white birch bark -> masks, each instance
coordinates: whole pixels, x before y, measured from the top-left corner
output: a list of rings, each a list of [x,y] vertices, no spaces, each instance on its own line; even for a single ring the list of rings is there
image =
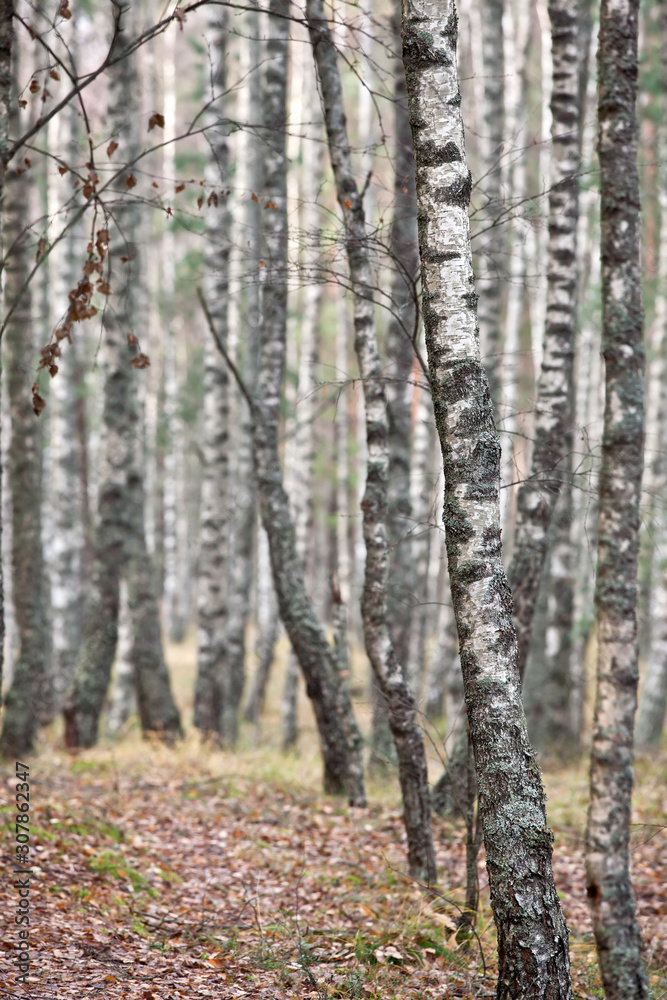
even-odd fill
[[[659,745],[663,729],[667,704],[667,514],[665,498],[667,494],[667,460],[664,454],[667,426],[667,168],[667,111],[663,97],[663,115],[658,138],[659,159],[658,176],[658,196],[660,207],[660,233],[657,289],[654,321],[651,332],[651,352],[647,377],[645,491],[653,509],[653,521],[650,539],[649,637],[645,656],[646,664],[636,722],[636,742],[638,748],[646,749]],[[660,3],[663,93],[667,77],[667,4]]]
[[[263,204],[260,197],[263,185],[262,90],[264,50],[259,9],[252,3],[245,13],[246,41],[242,49],[241,78],[246,81],[239,94],[239,119],[249,122],[239,154],[237,167],[238,187],[244,188],[245,210],[242,224],[238,225],[240,258],[244,288],[239,326],[245,332],[237,353],[246,384],[253,387],[257,380],[259,343],[262,318],[261,232]],[[245,680],[246,634],[249,618],[256,546],[257,522],[256,484],[253,462],[252,435],[252,417],[247,403],[236,386],[231,385],[231,399],[233,419],[230,429],[234,459],[231,525],[231,562],[228,583],[228,606],[226,636],[226,656],[230,680],[230,695],[222,726],[232,737],[236,733],[239,703]],[[257,617],[258,672],[245,717],[255,721],[260,712],[278,628],[278,616],[268,563],[260,563],[258,552],[257,573],[269,573],[269,578],[260,584],[269,591],[265,602],[260,602],[263,610],[269,607],[265,618]],[[235,335],[232,323],[229,336]]]
[[[222,739],[224,705],[228,694],[226,652],[227,587],[230,569],[228,528],[229,416],[229,377],[226,364],[210,336],[205,344],[203,461],[198,588],[197,675],[195,690],[194,723],[204,738]],[[229,180],[229,127],[225,119],[225,104],[228,15],[224,8],[211,7],[209,24],[212,58],[212,102],[209,120],[208,139],[212,154],[208,175],[211,187],[207,217],[207,298],[218,336],[223,345],[227,344],[229,329],[229,296],[230,212],[224,189]]]
[[[466,164],[456,65],[457,15],[451,0],[403,0],[403,45],[416,164],[424,317],[433,397],[445,471],[445,527],[450,579],[457,624],[470,734],[474,751],[492,905],[498,934],[499,966],[498,1000],[513,998],[571,998],[567,932],[551,869],[552,836],[546,825],[544,794],[533,750],[528,742],[520,694],[516,641],[511,620],[511,597],[501,562],[499,489],[500,449],[486,374],[481,363],[468,216],[471,180]]]
[[[293,391],[285,394],[290,411],[286,427],[285,483],[290,497],[295,530],[296,549],[306,578],[312,584],[312,576],[306,563],[308,531],[312,513],[313,420],[314,416],[313,382],[316,357],[315,325],[319,308],[320,284],[311,276],[300,282],[299,325],[295,314],[288,317],[288,347],[293,353],[297,377]],[[316,205],[322,175],[323,151],[321,143],[316,150],[313,144],[319,141],[315,130],[305,125],[304,116],[315,81],[307,69],[307,51],[304,38],[298,37],[293,45],[290,110],[291,126],[287,141],[287,155],[293,166],[288,177],[288,213],[298,219],[299,239],[304,238],[307,243],[312,239],[311,229],[318,227],[318,211]],[[296,745],[298,738],[297,718],[300,671],[297,657],[292,649],[289,655],[281,708],[282,747],[285,751]],[[295,166],[302,158],[303,170],[300,178]],[[297,330],[300,326],[301,336],[297,351]],[[304,262],[307,268],[313,259]]]
[[[506,553],[513,551],[513,541],[517,488],[525,470],[525,442],[519,437],[518,404],[520,353],[520,331],[526,291],[526,241],[528,224],[524,218],[523,202],[527,192],[525,115],[527,111],[527,82],[526,67],[527,47],[530,31],[529,9],[526,0],[514,0],[504,9],[503,30],[507,67],[505,128],[513,147],[503,162],[508,198],[514,207],[506,236],[509,259],[507,279],[507,298],[504,324],[505,336],[502,351],[500,402],[498,409],[500,419],[504,489],[501,495],[502,527]]]
[[[30,175],[16,164],[7,171],[4,195],[4,234],[8,248],[5,264],[4,310],[14,309],[6,326],[3,345],[5,376],[11,421],[11,435],[8,452],[8,480],[12,509],[12,588],[19,647],[10,687],[5,698],[5,709],[0,744],[5,755],[23,756],[32,750],[40,719],[51,706],[51,666],[50,595],[42,541],[42,452],[44,417],[36,418],[31,401],[36,348],[36,335],[31,288],[23,288],[30,271],[35,250],[26,218],[32,207]],[[24,53],[20,45],[15,43],[12,54],[13,102],[10,118],[13,132],[19,130],[18,97]]]
[[[433,470],[433,460],[436,443],[432,399],[427,389],[414,387],[416,400],[413,396],[414,416],[411,468],[411,506],[413,522],[412,557],[414,561],[416,583],[408,659],[408,679],[413,691],[416,691],[415,682],[422,674],[426,641],[426,609],[431,543],[434,515],[440,503],[434,481],[438,479]],[[423,330],[420,336],[423,351]],[[441,546],[440,538],[435,545]],[[438,453],[437,464],[441,460]]]
[[[272,572],[282,620],[300,663],[317,722],[324,762],[324,788],[330,794],[347,793],[351,804],[365,804],[361,758],[361,738],[339,675],[337,658],[324,633],[305,588],[302,566],[296,551],[294,527],[282,478],[278,447],[278,430],[285,362],[287,287],[287,172],[285,144],[288,47],[288,0],[270,0],[266,82],[264,91],[265,151],[265,193],[270,207],[264,211],[263,257],[267,275],[264,287],[264,319],[260,349],[259,376],[253,400],[253,437],[255,464],[262,521],[269,539]],[[345,718],[340,709],[345,704]]]
[[[349,430],[348,351],[348,314],[344,289],[335,286],[334,290],[336,310],[335,351],[336,378],[341,384],[336,411],[336,558],[341,602],[346,606],[350,603],[351,591],[349,486]]]
[[[483,92],[483,195],[485,202],[480,219],[480,229],[487,230],[476,247],[475,264],[479,274],[478,289],[479,296],[478,311],[482,355],[489,379],[492,397],[497,403],[499,394],[499,372],[501,353],[502,265],[501,257],[505,240],[504,228],[498,223],[504,207],[503,186],[503,157],[505,106],[505,60],[503,28],[505,0],[481,0],[481,35],[484,85]]]
[[[0,4],[0,210],[4,203],[6,170],[9,157],[9,123],[11,99],[11,53],[13,41],[13,28],[14,0],[3,0]],[[3,566],[4,560],[0,557],[0,693],[2,689],[5,637],[5,606],[3,588],[4,570]],[[0,211],[0,260],[4,260],[4,209]],[[0,545],[2,538],[2,526],[0,522]],[[0,467],[0,487],[2,479],[2,471]],[[0,511],[0,521],[2,516]]]
[[[387,620],[386,589],[388,554],[386,527],[388,465],[388,431],[386,398],[377,346],[373,309],[373,283],[367,244],[366,222],[362,198],[354,177],[336,52],[324,14],[322,0],[307,0],[306,13],[322,97],[329,149],[339,205],[344,218],[346,247],[354,300],[355,346],[364,392],[368,457],[366,483],[362,505],[366,561],[362,606],[365,646],[374,673],[387,704],[391,730],[396,745],[408,846],[408,863],[411,876],[431,882],[437,877],[432,839],[430,801],[424,743],[417,721],[416,704],[394,651]]]
[[[598,556],[595,603],[598,646],[596,703],[591,754],[590,797],[586,838],[586,884],[606,1000],[646,1000],[648,993],[629,871],[629,845],[633,775],[633,737],[638,675],[636,600],[640,518],[639,513],[644,441],[644,358],[640,250],[640,213],[636,118],[638,0],[602,0],[598,53],[598,150],[601,174],[601,229],[603,352],[605,363],[605,402],[598,526]]]
[[[581,110],[579,81],[580,33],[579,6],[577,0],[553,0],[549,6],[552,27],[553,89],[551,102],[552,112],[553,183],[549,197],[549,221],[547,303],[542,366],[537,386],[536,419],[531,474],[518,490],[517,517],[512,561],[508,570],[508,581],[513,592],[515,625],[518,641],[520,674],[524,673],[530,638],[531,624],[547,547],[549,528],[572,448],[573,429],[572,416],[576,319],[577,249]]]
[[[177,249],[174,231],[168,220],[162,235],[161,246],[162,269],[159,295],[162,314],[164,318],[164,414],[166,426],[167,445],[164,458],[164,539],[164,594],[163,611],[167,633],[173,642],[183,641],[190,612],[187,573],[188,563],[187,516],[185,490],[186,481],[185,468],[186,429],[180,416],[180,411],[176,324],[173,310]],[[166,31],[163,36],[162,62],[164,131],[163,172],[167,185],[175,184],[176,77],[175,49],[176,31]]]
[[[246,721],[258,724],[262,712],[280,624],[277,601],[272,581],[268,539],[262,526],[258,524],[256,588],[256,634],[255,649],[256,669],[245,712]]]
[[[50,441],[51,471],[49,493],[52,530],[50,548],[51,599],[53,622],[53,689],[55,711],[59,710],[70,682],[81,635],[81,607],[84,601],[85,545],[84,527],[89,516],[87,491],[82,484],[85,449],[85,400],[83,396],[83,370],[82,345],[75,336],[70,344],[65,341],[59,372],[50,387]],[[78,226],[52,254],[49,261],[54,313],[65,312],[69,292],[78,284],[81,262],[77,253],[77,239],[81,242],[82,234]],[[52,120],[57,129],[51,129],[50,136],[74,163],[77,157],[77,119],[75,109],[71,108],[63,115]],[[52,210],[56,209],[57,187],[51,182]],[[80,416],[84,416],[84,427],[80,426]],[[56,321],[62,317],[54,315]]]
[[[114,210],[115,227],[105,239],[106,230],[97,231],[98,256],[109,269],[113,303],[104,312],[105,379],[102,422],[101,467],[92,578],[85,610],[82,638],[71,687],[63,707],[67,747],[93,746],[97,739],[99,719],[107,691],[117,643],[119,587],[121,576],[126,577],[132,626],[131,651],[142,730],[171,742],[181,733],[179,713],[171,695],[169,676],[164,659],[152,563],[146,545],[144,509],[143,382],[146,376],[139,356],[139,365],[132,365],[139,352],[138,341],[146,320],[146,269],[136,202],[126,197],[123,174],[116,193],[121,203]],[[139,80],[135,53],[115,65],[109,73],[109,120],[112,134],[118,137],[125,162],[134,163],[139,152],[138,109]],[[135,8],[129,8],[117,42],[121,52],[137,27]],[[71,331],[72,320],[69,316],[63,328]]]

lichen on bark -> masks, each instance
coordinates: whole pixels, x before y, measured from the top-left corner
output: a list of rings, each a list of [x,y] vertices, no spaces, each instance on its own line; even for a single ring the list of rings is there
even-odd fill
[[[602,347],[605,364],[605,400],[598,524],[598,556],[595,601],[598,642],[597,689],[591,753],[590,798],[586,839],[586,872],[587,890],[606,1000],[646,1000],[649,987],[642,959],[629,867],[629,842],[633,779],[632,758],[638,675],[638,652],[636,611],[641,489],[644,436],[644,358],[640,249],[641,229],[637,148],[638,0],[602,0],[598,48],[598,148],[601,178]]]
[[[424,313],[432,390],[445,471],[445,528],[450,580],[458,632],[467,712],[474,753],[492,904],[498,935],[499,965],[498,1000],[518,997],[566,1000],[571,994],[566,926],[554,882],[551,864],[552,837],[546,823],[545,802],[539,771],[526,732],[517,662],[517,645],[511,617],[512,600],[501,562],[499,491],[500,451],[488,381],[481,362],[466,198],[470,188],[456,70],[457,17],[452,2],[403,0],[403,46],[416,165]],[[437,190],[460,191],[460,197],[437,198]]]

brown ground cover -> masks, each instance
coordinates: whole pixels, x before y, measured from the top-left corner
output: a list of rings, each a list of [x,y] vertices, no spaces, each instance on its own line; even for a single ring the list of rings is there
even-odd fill
[[[15,985],[11,960],[17,944],[14,921],[18,897],[12,881],[14,768],[3,767],[2,800],[4,876],[0,884],[0,907],[4,922],[0,969],[0,995],[65,1000],[93,996],[147,1000],[177,998],[403,998],[492,997],[494,993],[494,931],[485,891],[477,931],[480,938],[467,947],[456,942],[457,907],[463,900],[464,840],[462,827],[437,821],[436,836],[442,896],[433,898],[404,876],[404,838],[395,786],[376,791],[379,801],[367,810],[353,810],[316,792],[318,769],[315,755],[289,759],[284,767],[274,754],[259,750],[241,755],[204,752],[192,738],[173,752],[131,738],[115,748],[105,747],[72,758],[48,745],[30,763],[31,825],[31,971],[29,991]],[[665,848],[665,759],[640,764],[632,856],[637,901],[654,998],[667,989],[667,852]],[[556,833],[555,870],[570,929],[576,997],[601,997],[583,882],[583,838],[586,774],[583,766],[547,772],[552,822]],[[482,858],[478,869],[483,890],[487,882]]]

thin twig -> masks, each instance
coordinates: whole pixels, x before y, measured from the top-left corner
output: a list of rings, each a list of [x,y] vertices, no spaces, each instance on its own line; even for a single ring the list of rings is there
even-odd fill
[[[228,353],[217,331],[205,298],[201,288],[197,286],[197,293],[201,306],[206,318],[208,326],[217,348],[231,371],[235,379],[240,390],[244,396],[249,406],[252,416],[256,416],[256,406],[235,364]]]

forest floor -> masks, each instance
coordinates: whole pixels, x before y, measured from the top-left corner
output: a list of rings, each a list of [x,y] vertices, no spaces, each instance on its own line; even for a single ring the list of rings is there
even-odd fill
[[[65,1000],[96,996],[142,1000],[256,998],[492,998],[495,985],[495,938],[482,853],[478,868],[483,899],[473,945],[457,944],[457,908],[464,900],[465,849],[462,825],[435,821],[440,895],[432,896],[405,876],[405,847],[397,783],[369,786],[371,807],[355,810],[318,792],[320,770],[312,721],[305,710],[300,754],[280,755],[273,727],[264,720],[262,733],[245,731],[239,753],[211,752],[190,735],[174,750],[142,741],[132,726],[123,740],[72,756],[63,751],[57,725],[29,761],[31,878],[30,883],[30,987],[16,986],[12,961],[19,942],[14,921],[19,899],[13,876],[15,775],[7,763],[1,771],[4,875],[0,887],[4,932],[0,948],[0,997]],[[667,994],[667,755],[638,762],[632,845],[633,878],[653,1000]],[[568,767],[545,767],[550,822],[555,832],[554,871],[569,926],[575,998],[602,998],[584,885],[583,841],[586,807],[587,761]]]

